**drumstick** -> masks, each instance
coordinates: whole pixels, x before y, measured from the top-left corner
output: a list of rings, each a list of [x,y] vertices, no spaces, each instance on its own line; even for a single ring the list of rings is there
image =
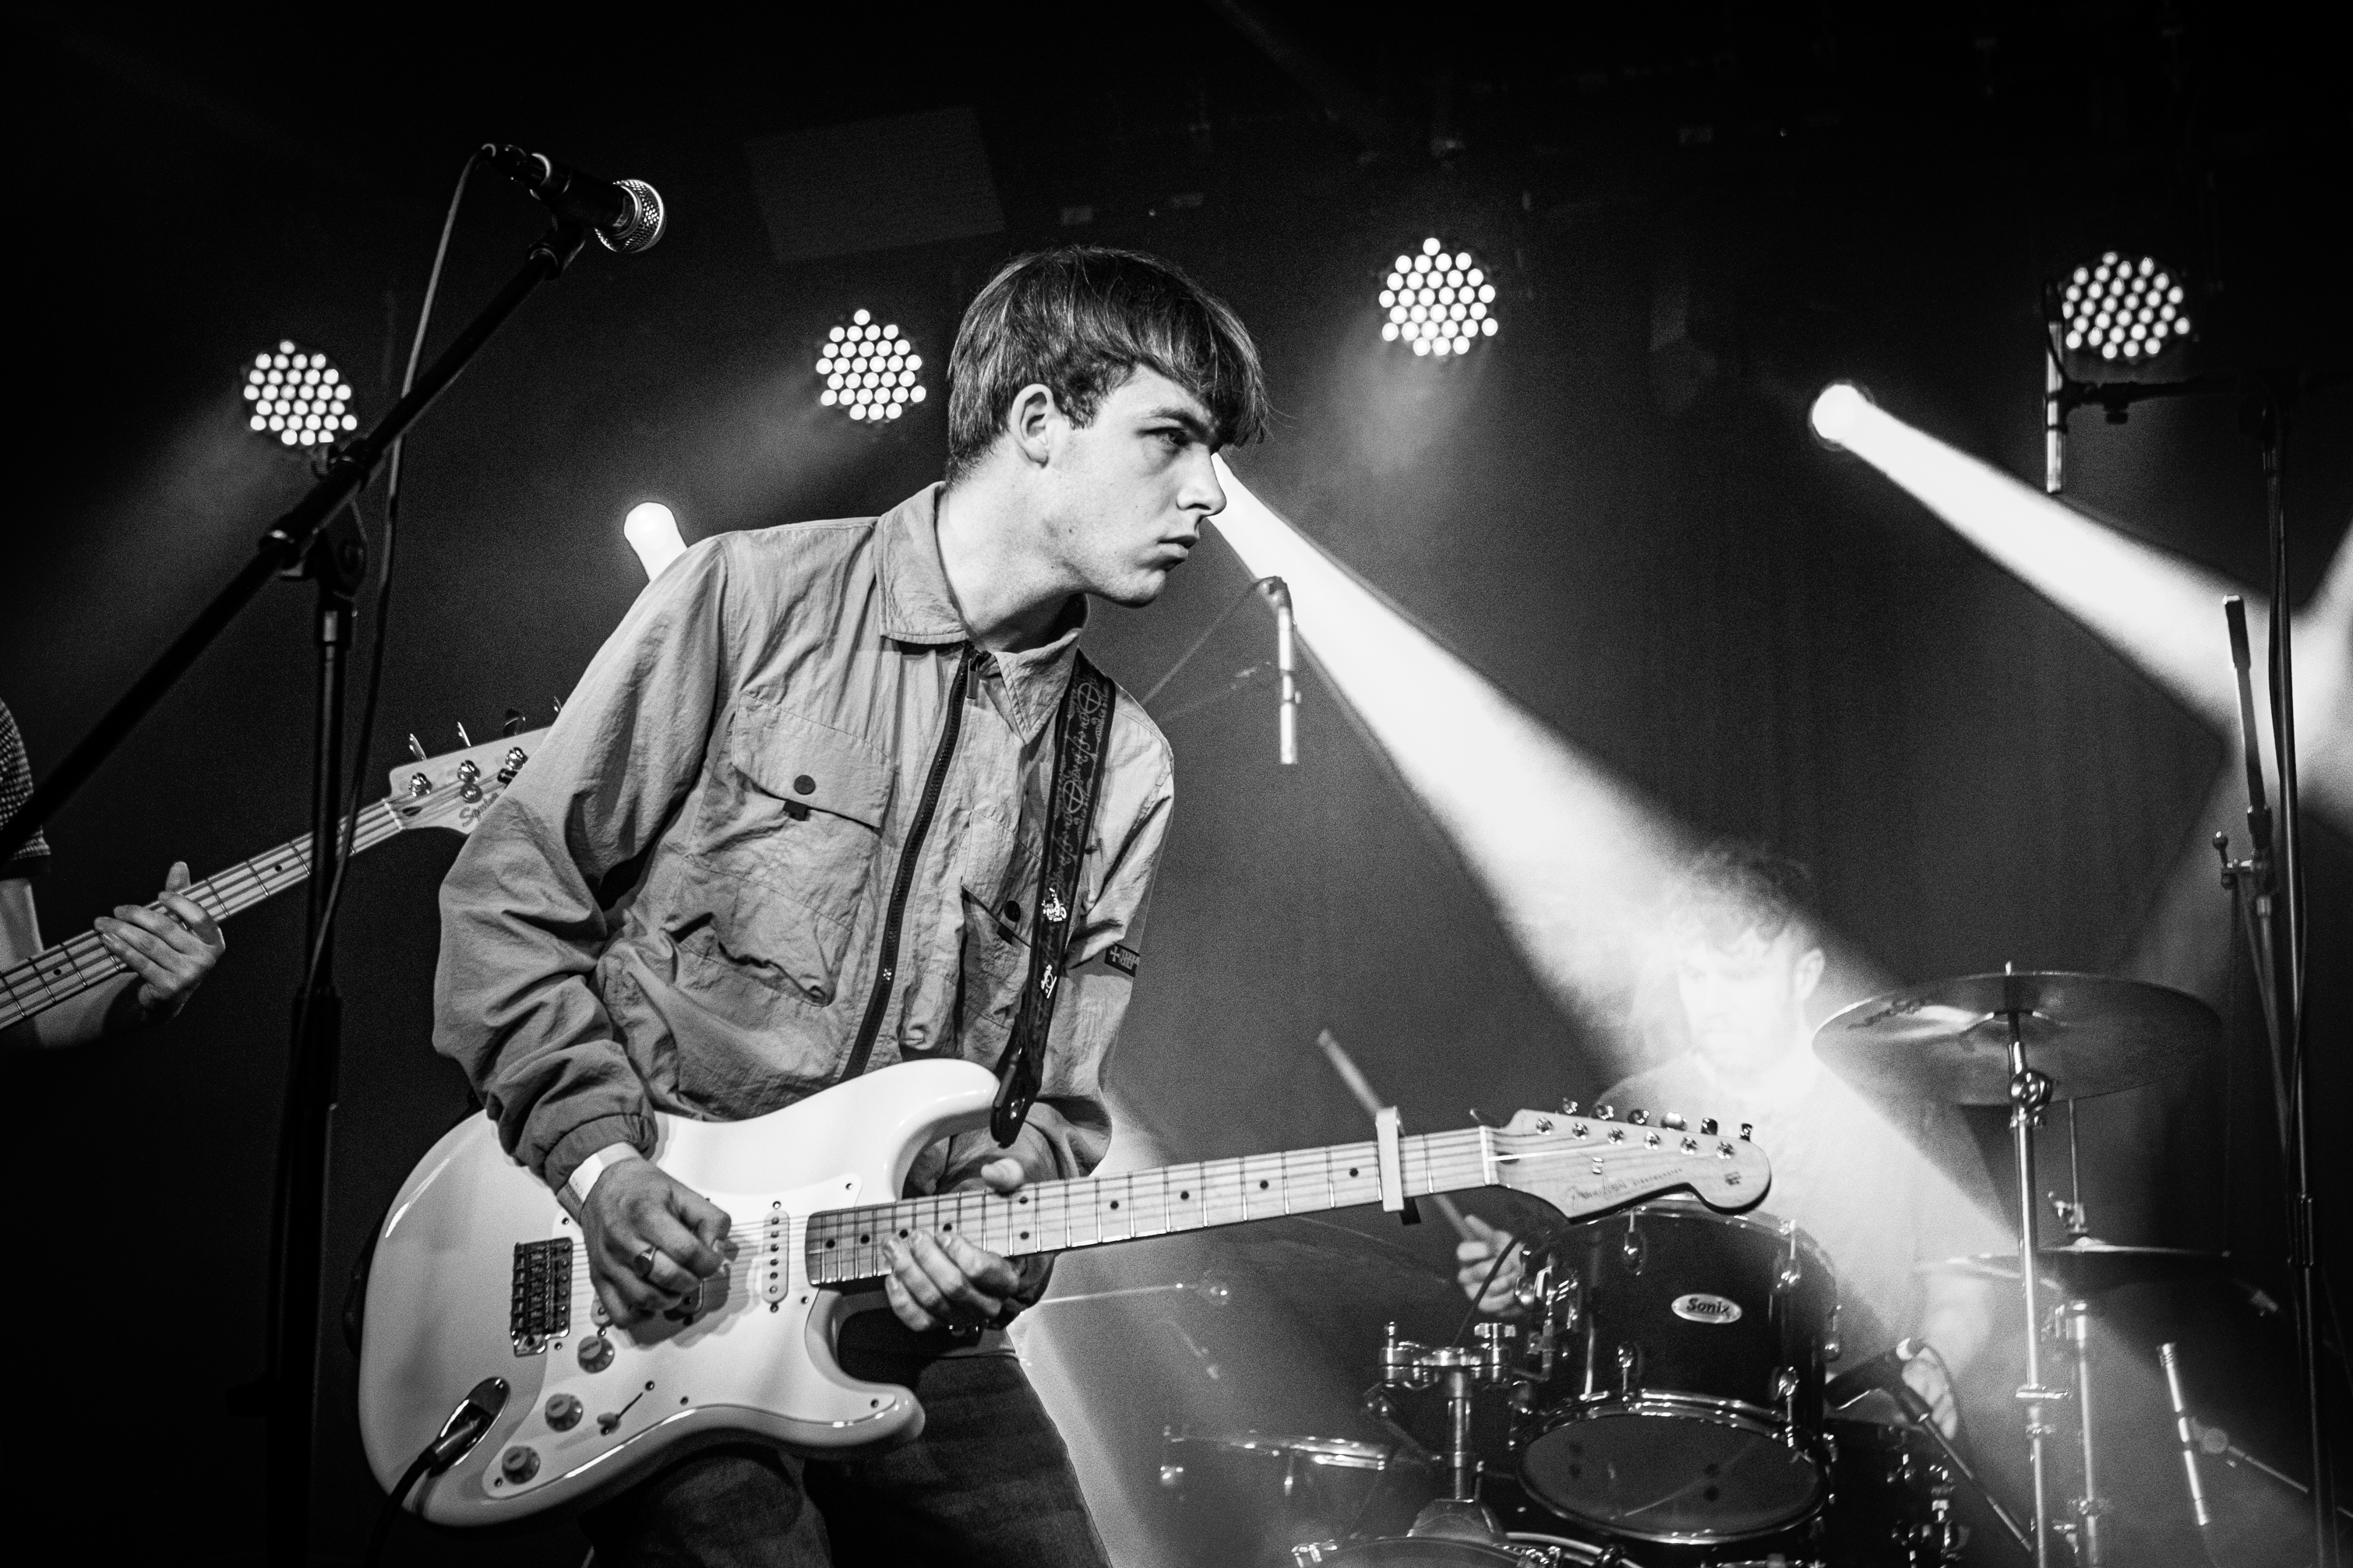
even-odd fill
[[[1377,1116],[1385,1105],[1366,1078],[1328,1027],[1318,1032],[1317,1043],[1339,1077],[1367,1114]],[[1430,1200],[1463,1240],[1480,1239],[1458,1207],[1447,1194],[1430,1194]]]

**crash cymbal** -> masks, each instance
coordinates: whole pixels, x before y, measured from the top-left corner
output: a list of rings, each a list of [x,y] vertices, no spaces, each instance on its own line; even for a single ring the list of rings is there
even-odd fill
[[[2092,974],[2029,972],[1972,975],[1905,987],[1850,1006],[1823,1024],[1813,1037],[1818,1056],[1834,1070],[1861,1087],[1921,1095],[1952,1103],[1998,1105],[2009,1102],[2010,1016],[2017,1016],[2030,1067],[2052,1079],[2053,1100],[2087,1098],[2136,1088],[2188,1069],[2205,1058],[2221,1035],[2215,1012],[2193,996],[2154,984]]]
[[[2042,1247],[2040,1254],[2045,1284],[2064,1293],[2084,1298],[2130,1285],[2155,1282],[2175,1282],[2223,1272],[2228,1261],[2226,1254],[2178,1248],[2114,1245],[2082,1237],[2065,1245]],[[1920,1273],[1944,1273],[2010,1282],[2019,1279],[2016,1253],[1990,1253],[1926,1262],[1915,1266]]]

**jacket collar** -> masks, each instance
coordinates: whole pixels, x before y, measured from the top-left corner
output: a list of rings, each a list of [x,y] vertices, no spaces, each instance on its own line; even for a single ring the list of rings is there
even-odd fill
[[[944,485],[934,483],[877,520],[879,576],[884,636],[903,643],[938,647],[967,641],[970,636],[955,605],[940,557],[936,531],[936,505]],[[1076,641],[1089,616],[1086,597],[1080,594],[1064,617],[1063,628],[1049,644],[1018,653],[977,656],[983,689],[994,691],[1000,713],[1026,745],[1035,741],[1057,709],[1069,679]]]

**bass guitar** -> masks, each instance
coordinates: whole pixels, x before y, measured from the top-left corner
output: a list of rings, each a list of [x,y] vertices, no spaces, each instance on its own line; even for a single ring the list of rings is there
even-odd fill
[[[737,1256],[686,1311],[628,1331],[608,1323],[591,1286],[579,1228],[544,1184],[501,1151],[492,1122],[476,1115],[444,1135],[403,1184],[378,1231],[367,1293],[359,1379],[361,1428],[370,1465],[388,1493],[412,1480],[405,1507],[445,1526],[486,1526],[594,1500],[694,1446],[752,1436],[807,1455],[841,1458],[913,1439],[923,1412],[908,1388],[850,1378],[834,1359],[835,1331],[857,1287],[875,1303],[888,1242],[924,1230],[1010,1258],[1369,1204],[1399,1210],[1415,1196],[1498,1185],[1533,1195],[1573,1220],[1681,1188],[1724,1212],[1753,1207],[1770,1185],[1769,1162],[1745,1136],[1523,1110],[1508,1124],[1406,1137],[1384,1110],[1376,1141],[1033,1184],[1010,1196],[972,1192],[898,1200],[913,1157],[936,1139],[987,1126],[997,1080],[976,1063],[938,1059],[901,1064],[849,1080],[755,1120],[712,1123],[659,1115],[656,1163],[729,1213]]]
[[[355,856],[414,827],[442,827],[468,835],[485,808],[506,788],[546,731],[543,729],[429,758],[422,758],[389,771],[391,795],[357,813],[351,848]],[[83,932],[0,972],[0,1029],[5,1029],[126,973],[127,966],[109,952],[94,932]],[[311,841],[307,834],[188,886],[183,894],[220,921],[305,881],[310,872]]]

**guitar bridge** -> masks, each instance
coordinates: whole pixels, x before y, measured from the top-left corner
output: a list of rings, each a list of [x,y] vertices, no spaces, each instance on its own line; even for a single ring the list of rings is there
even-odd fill
[[[510,1337],[515,1356],[543,1355],[569,1331],[572,1286],[573,1244],[569,1237],[514,1244],[510,1310]]]

